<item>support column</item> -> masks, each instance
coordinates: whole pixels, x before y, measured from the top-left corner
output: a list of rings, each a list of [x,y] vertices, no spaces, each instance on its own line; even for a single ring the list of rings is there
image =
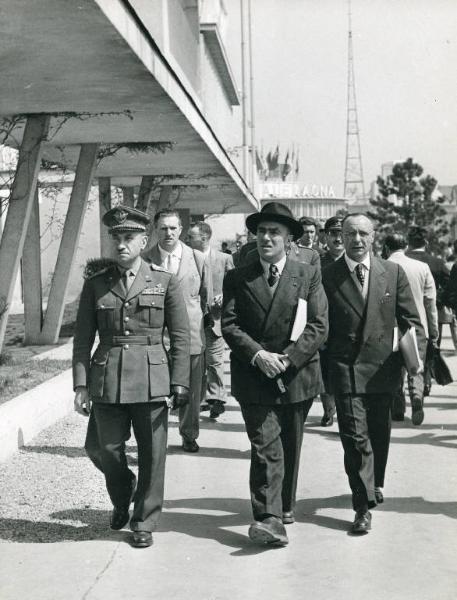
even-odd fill
[[[100,256],[109,258],[111,250],[111,246],[107,228],[103,225],[102,220],[103,215],[112,207],[111,194],[111,179],[108,177],[98,177],[99,195],[99,216],[100,234]]]
[[[162,208],[166,208],[169,206],[169,202],[172,190],[172,186],[162,186],[160,193],[158,205],[157,210],[164,209]]]
[[[134,188],[132,187],[122,187],[123,199],[123,204],[127,206],[134,207]]]
[[[41,332],[43,317],[42,291],[41,254],[40,231],[39,194],[37,188],[35,192],[32,211],[22,257],[22,276],[23,286],[24,308],[25,331],[24,340],[24,344],[36,344]]]
[[[27,118],[20,151],[15,177],[12,186],[8,211],[0,244],[0,271],[1,295],[6,303],[7,309],[0,318],[0,351],[3,346],[10,304],[12,297],[29,224],[35,192],[43,147],[43,142],[46,137],[49,126],[49,115],[40,115]]]
[[[150,202],[150,198],[153,187],[154,181],[154,176],[143,176],[142,179],[138,195],[138,199],[136,208],[144,212],[148,212]]]
[[[186,240],[188,232],[190,225],[190,209],[177,209],[178,214],[179,213],[182,225],[182,229],[181,240],[184,241]]]
[[[78,246],[79,239],[95,168],[98,144],[84,144],[81,148],[72,191],[55,269],[52,281],[44,323],[40,338],[40,344],[57,344],[64,311],[66,293],[71,272]]]

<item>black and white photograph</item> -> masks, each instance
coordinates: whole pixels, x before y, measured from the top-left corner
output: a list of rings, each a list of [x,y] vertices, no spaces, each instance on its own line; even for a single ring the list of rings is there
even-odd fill
[[[23,0],[0,0],[0,600],[291,600],[457,600],[457,266],[457,4],[454,0]]]

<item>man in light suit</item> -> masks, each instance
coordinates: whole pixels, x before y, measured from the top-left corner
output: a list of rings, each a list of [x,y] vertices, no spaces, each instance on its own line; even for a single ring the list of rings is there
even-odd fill
[[[210,244],[212,233],[210,225],[203,220],[190,227],[188,235],[189,245],[193,248],[201,251],[205,257],[205,263],[207,268],[208,312],[205,318],[205,335],[206,339],[205,360],[205,373],[202,392],[202,402],[205,398],[210,408],[210,418],[215,419],[225,411],[224,366],[224,341],[222,337],[221,328],[222,289],[224,276],[229,270],[234,268],[232,255],[213,249]]]
[[[403,334],[410,326],[416,328],[418,340],[423,341],[424,332],[406,275],[399,265],[375,257],[371,252],[375,232],[371,222],[363,213],[346,216],[343,222],[343,240],[346,254],[323,270],[323,281],[329,304],[329,335],[327,344],[329,380],[335,398],[340,435],[344,450],[345,467],[352,493],[353,508],[356,512],[352,529],[352,533],[366,533],[371,527],[371,509],[383,500],[383,487],[389,447],[391,422],[390,407],[401,376],[402,360],[399,352],[393,352],[394,330],[397,325]]]
[[[429,266],[424,262],[410,258],[404,254],[408,243],[402,234],[386,235],[383,251],[387,259],[400,265],[406,273],[427,340],[433,347],[437,347],[437,341],[439,336],[438,317],[436,302],[436,289],[433,277]],[[424,402],[424,373],[409,375],[407,379],[412,411],[412,423],[418,426],[423,422],[424,416],[423,406]],[[394,420],[404,420],[405,406],[405,398],[403,390],[403,377],[399,392],[394,398],[394,402],[392,410],[392,416]],[[425,363],[426,346],[422,349],[422,359]]]
[[[157,212],[154,217],[154,222],[158,243],[143,254],[144,260],[158,265],[175,274],[184,298],[190,325],[190,403],[179,409],[179,429],[182,439],[182,449],[187,452],[198,452],[199,448],[198,444],[200,407],[204,361],[205,339],[203,317],[206,311],[207,303],[206,271],[203,254],[197,250],[193,250],[179,240],[182,230],[182,226],[179,213],[169,209],[164,209]]]
[[[286,206],[273,202],[265,205],[260,212],[250,215],[245,222],[249,230],[257,234],[258,260],[228,272],[224,280],[223,295],[222,333],[231,350],[231,392],[240,404],[251,447],[250,483],[251,501],[255,522],[250,526],[249,535],[252,540],[263,543],[284,545],[289,542],[284,525],[294,522],[294,508],[304,421],[313,398],[323,390],[318,350],[327,337],[327,303],[318,268],[288,259],[287,252],[290,242],[302,235],[303,229]],[[291,334],[300,299],[307,302],[307,323],[295,342],[291,342]]]

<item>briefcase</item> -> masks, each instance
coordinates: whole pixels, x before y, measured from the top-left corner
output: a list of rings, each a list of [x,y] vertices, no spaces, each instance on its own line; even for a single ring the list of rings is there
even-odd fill
[[[439,348],[434,348],[431,363],[431,373],[437,384],[444,386],[452,383],[453,379],[448,366],[442,356]]]

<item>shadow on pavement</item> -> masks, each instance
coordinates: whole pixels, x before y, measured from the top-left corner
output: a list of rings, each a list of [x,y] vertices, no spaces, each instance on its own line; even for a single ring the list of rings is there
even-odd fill
[[[215,458],[230,459],[250,459],[250,450],[242,450],[218,447],[206,447],[200,446],[199,452],[193,455],[197,458],[200,456]],[[183,454],[184,455],[191,455],[184,451],[181,446],[176,445],[172,445],[168,446],[167,453],[169,455]]]
[[[172,531],[192,537],[214,540],[221,544],[235,549],[231,556],[241,556],[258,554],[274,548],[266,546],[257,546],[250,541],[247,535],[249,525],[252,521],[250,501],[246,499],[228,498],[206,498],[199,498],[171,500],[165,501],[158,532]],[[89,509],[71,509],[50,513],[50,521],[31,521],[24,519],[0,519],[0,540],[18,543],[55,543],[67,541],[85,541],[98,540],[130,543],[130,534],[127,530],[116,532],[109,529],[109,511]],[[296,522],[313,524],[324,528],[347,532],[350,525],[349,521],[317,513],[323,509],[333,509],[352,508],[349,494],[325,498],[312,498],[298,501],[295,512]],[[377,511],[407,514],[442,515],[457,520],[457,502],[430,502],[421,497],[408,497],[392,498],[386,497],[385,503],[377,507]],[[233,527],[244,527],[243,533],[231,531]],[[211,511],[224,512],[229,514],[211,514]],[[80,525],[73,524],[76,520]],[[61,522],[66,520],[72,523]]]
[[[87,509],[71,509],[49,514],[50,521],[31,521],[24,519],[0,519],[0,540],[20,543],[55,543],[67,541],[82,541],[101,540],[117,542],[128,540],[128,531],[113,531],[109,529],[109,521],[110,511]],[[73,522],[78,520],[82,525],[77,525],[53,521],[53,519],[61,521],[69,520]]]

